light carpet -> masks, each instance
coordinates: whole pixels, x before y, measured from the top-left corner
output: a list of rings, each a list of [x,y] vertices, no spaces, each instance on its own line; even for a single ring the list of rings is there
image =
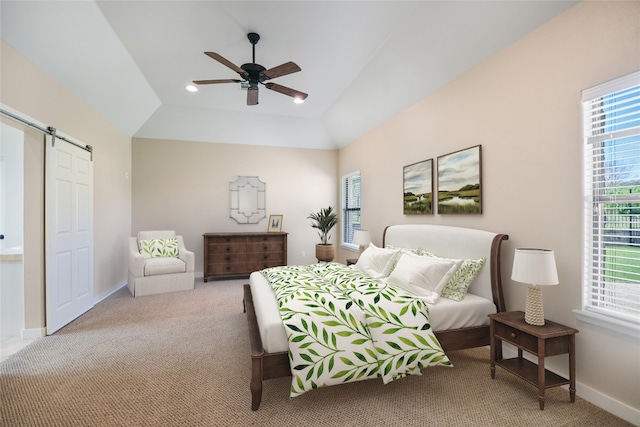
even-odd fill
[[[396,426],[630,426],[626,422],[578,397],[570,404],[568,391],[562,388],[547,389],[545,411],[538,410],[537,389],[499,368],[495,380],[490,379],[488,348],[449,352],[454,368],[427,368],[421,376],[408,377],[385,385],[379,380],[370,380],[315,390],[293,399],[289,398],[289,377],[265,381],[261,408],[254,413],[250,408],[250,360],[246,318],[242,310],[242,285],[246,280],[205,282],[196,280],[195,290],[134,298],[123,288],[53,335],[38,340],[0,364],[1,426]]]

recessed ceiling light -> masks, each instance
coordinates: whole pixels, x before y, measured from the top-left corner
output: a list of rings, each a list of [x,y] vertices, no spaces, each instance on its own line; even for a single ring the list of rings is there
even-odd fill
[[[198,88],[195,86],[190,84],[185,86],[185,89],[190,92],[198,92]]]
[[[294,97],[293,102],[297,104],[301,104],[304,103],[304,99],[299,98],[295,98]]]

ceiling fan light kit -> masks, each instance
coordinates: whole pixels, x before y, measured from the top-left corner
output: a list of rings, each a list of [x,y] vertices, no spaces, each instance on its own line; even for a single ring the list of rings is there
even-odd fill
[[[260,84],[273,91],[292,97],[296,103],[301,103],[309,96],[306,93],[271,82],[264,83],[272,79],[301,71],[301,69],[298,65],[291,61],[269,69],[267,69],[255,61],[255,47],[260,39],[259,34],[251,32],[247,36],[252,46],[252,62],[244,64],[239,67],[217,53],[213,52],[205,52],[206,55],[238,73],[241,79],[194,80],[193,83],[197,85],[228,83],[240,83],[242,88],[246,84],[247,94],[247,105],[258,105],[258,90]]]

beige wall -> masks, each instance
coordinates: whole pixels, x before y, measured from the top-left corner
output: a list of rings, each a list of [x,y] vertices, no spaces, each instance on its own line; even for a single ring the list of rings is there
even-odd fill
[[[201,276],[203,271],[203,232],[242,232],[267,231],[268,215],[283,214],[283,231],[288,233],[288,263],[293,264],[308,264],[314,262],[315,246],[320,240],[307,217],[310,212],[336,203],[337,152],[332,150],[299,149],[165,140],[137,139],[133,141],[133,167],[132,186],[133,198],[132,221],[132,236],[142,230],[173,229],[184,237],[186,247],[196,253],[196,274]],[[256,224],[239,224],[229,217],[229,183],[241,175],[258,176],[266,185],[266,218]]]
[[[540,246],[555,249],[561,285],[544,289],[546,317],[578,328],[578,395],[589,393],[594,401],[600,393],[640,411],[640,377],[640,348],[639,341],[578,322],[570,310],[580,307],[582,202],[581,193],[581,152],[580,91],[640,68],[640,2],[584,2],[527,36],[437,92],[340,151],[303,150],[193,142],[135,139],[132,145],[128,136],[114,127],[2,41],[0,102],[95,147],[95,295],[103,295],[126,281],[126,238],[141,229],[172,228],[184,235],[187,245],[197,253],[196,270],[202,272],[202,233],[216,231],[253,231],[266,229],[266,220],[256,225],[238,225],[228,217],[228,184],[239,175],[258,175],[267,185],[267,214],[284,214],[284,231],[289,232],[289,264],[314,262],[313,253],[318,237],[306,218],[309,212],[337,202],[340,175],[357,170],[362,171],[363,225],[371,231],[374,243],[380,244],[383,227],[395,223],[437,223],[480,228],[509,234],[504,260],[505,295],[509,309],[524,309],[525,287],[509,280],[513,248],[520,246]],[[402,211],[402,166],[482,143],[484,214],[470,216],[403,216]],[[24,192],[33,192],[25,212],[25,276],[36,300],[43,298],[42,175],[43,151],[36,134],[29,136],[25,156],[27,175]],[[559,373],[566,373],[566,356],[556,356],[548,364]],[[43,311],[27,307],[33,314],[27,327],[43,326]],[[353,251],[341,250],[339,260],[354,256]]]
[[[552,248],[556,251],[560,285],[543,289],[546,317],[577,328],[577,363],[578,393],[583,395],[592,387],[592,396],[603,393],[640,411],[640,343],[636,340],[577,321],[571,309],[581,309],[581,227],[583,210],[581,176],[581,90],[640,69],[640,2],[584,2],[515,43],[442,89],[340,151],[339,174],[360,169],[362,174],[362,222],[371,232],[374,243],[380,244],[384,226],[395,223],[434,223],[478,228],[509,234],[511,239],[505,244],[504,268],[505,292],[508,310],[524,309],[526,286],[509,281],[514,248],[523,246]],[[404,216],[402,212],[402,167],[406,165],[469,147],[482,144],[483,190],[483,215],[460,215]],[[548,362],[556,371],[568,373],[566,356],[556,356]]]
[[[126,282],[127,274],[126,239],[130,234],[131,190],[130,180],[125,175],[131,171],[131,138],[107,121],[2,40],[1,51],[0,104],[58,130],[76,140],[94,146],[94,295],[100,298]],[[26,129],[15,122],[5,119],[5,123],[25,130],[25,214],[25,328],[32,329],[44,327],[44,213],[44,152],[42,135],[35,131]]]

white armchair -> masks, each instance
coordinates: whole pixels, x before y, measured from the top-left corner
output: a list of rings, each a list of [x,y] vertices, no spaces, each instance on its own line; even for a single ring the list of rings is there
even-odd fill
[[[194,253],[185,248],[182,236],[176,236],[174,230],[165,230],[161,231],[140,231],[137,237],[130,237],[128,287],[134,297],[161,293],[194,289],[194,272],[195,260]]]

